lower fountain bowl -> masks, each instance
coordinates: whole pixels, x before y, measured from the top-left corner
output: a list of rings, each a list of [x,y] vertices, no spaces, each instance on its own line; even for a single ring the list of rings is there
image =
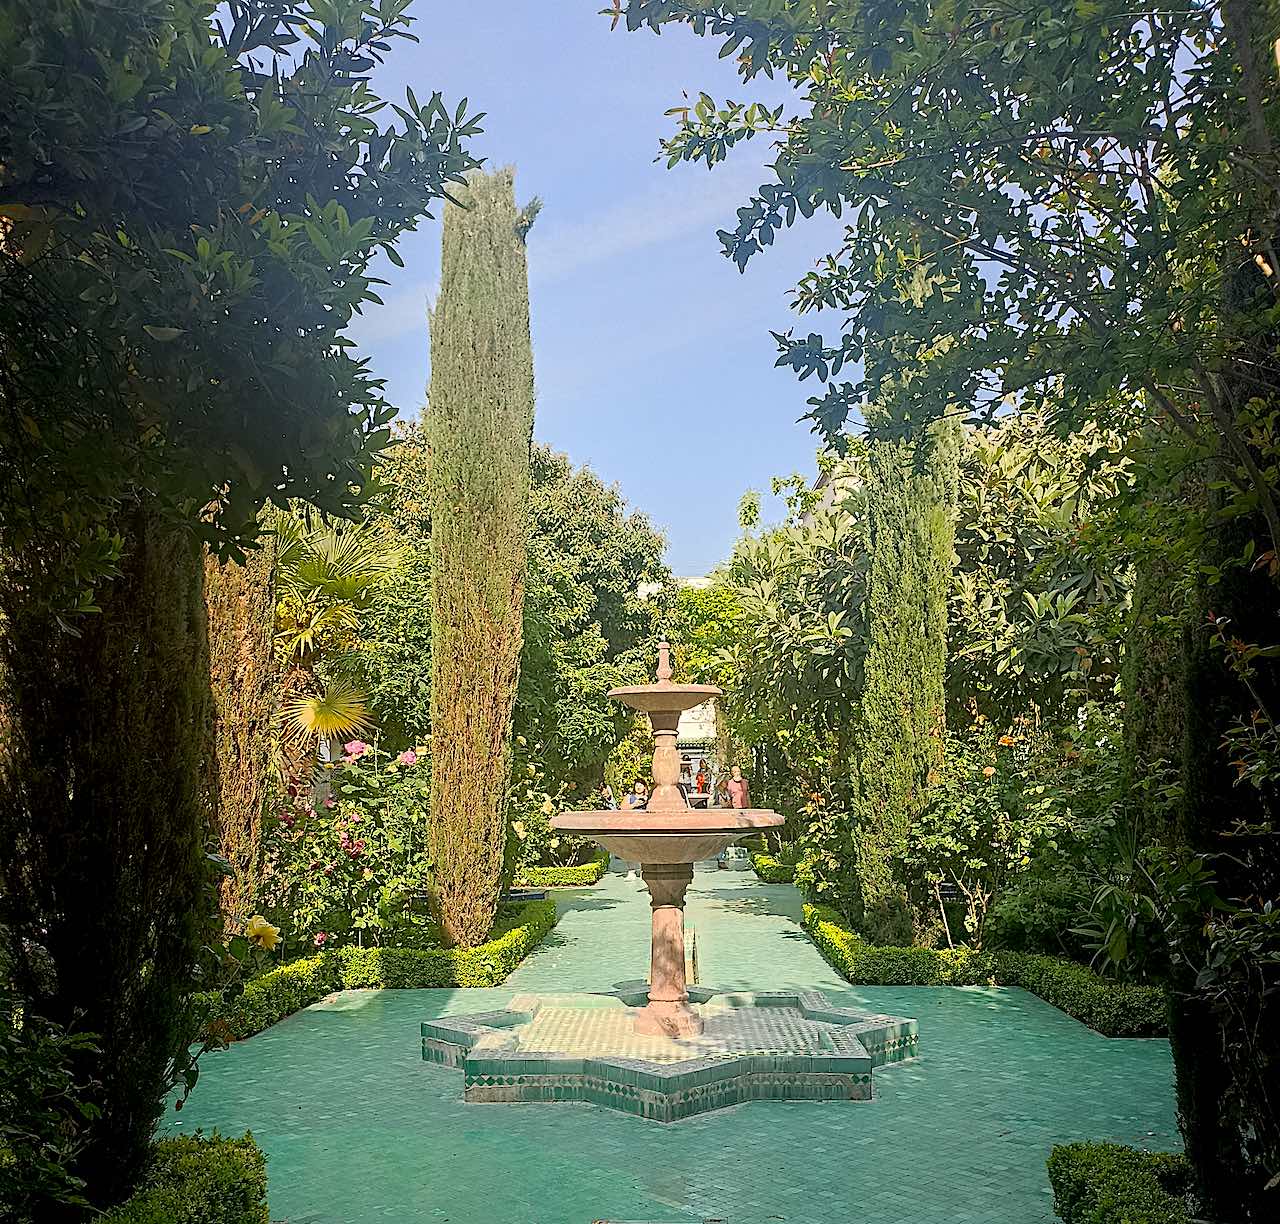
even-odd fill
[[[692,863],[714,857],[732,843],[757,831],[780,826],[785,819],[778,813],[757,809],[709,808],[667,812],[623,811],[611,810],[561,813],[550,821],[552,829],[591,838],[624,861],[657,864]]]

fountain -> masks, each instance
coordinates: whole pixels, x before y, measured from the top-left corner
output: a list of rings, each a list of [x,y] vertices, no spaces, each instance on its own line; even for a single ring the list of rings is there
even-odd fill
[[[693,1037],[703,1032],[702,1018],[689,1007],[686,979],[683,906],[695,862],[713,857],[736,840],[755,831],[780,825],[784,819],[772,810],[691,808],[678,785],[680,760],[676,745],[680,713],[723,693],[715,686],[673,683],[669,643],[660,642],[656,684],[611,689],[609,696],[648,715],[653,733],[652,790],[646,810],[566,812],[551,820],[552,829],[591,838],[624,861],[641,863],[641,876],[651,896],[652,917],[650,982],[647,1003],[633,1018],[637,1034]]]
[[[465,1101],[495,1103],[585,1101],[664,1123],[753,1100],[871,1100],[873,1068],[916,1056],[918,1040],[916,1020],[833,1006],[822,993],[812,990],[727,992],[686,983],[683,909],[695,862],[711,857],[750,832],[780,825],[783,818],[770,810],[690,808],[678,784],[677,727],[682,712],[722,693],[713,686],[672,683],[669,644],[662,642],[655,684],[613,689],[609,695],[648,715],[654,736],[653,789],[646,810],[564,812],[550,822],[555,830],[589,837],[628,862],[639,862],[652,909],[650,980],[617,984],[611,992],[516,995],[503,1010],[438,1018],[421,1023],[422,1057],[428,1063],[463,1070]]]

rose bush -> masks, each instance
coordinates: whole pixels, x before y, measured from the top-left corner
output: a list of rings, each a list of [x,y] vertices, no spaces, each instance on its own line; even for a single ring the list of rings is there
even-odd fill
[[[427,846],[430,782],[430,746],[419,745],[393,756],[361,741],[352,740],[339,760],[328,766],[322,786],[283,804],[264,833],[267,844],[264,909],[280,928],[289,953],[354,943],[369,945],[425,946],[437,943],[437,933],[428,911],[430,868]]]

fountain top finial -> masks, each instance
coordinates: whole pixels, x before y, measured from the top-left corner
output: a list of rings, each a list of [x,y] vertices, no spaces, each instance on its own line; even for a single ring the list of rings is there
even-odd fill
[[[673,675],[670,659],[670,644],[664,640],[658,643],[658,663],[656,675],[659,683],[669,682]]]

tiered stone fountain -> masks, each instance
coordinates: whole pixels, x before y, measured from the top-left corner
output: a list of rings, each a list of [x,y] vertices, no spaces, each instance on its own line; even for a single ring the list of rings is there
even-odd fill
[[[635,1015],[636,1033],[677,1037],[695,1036],[703,1031],[702,1019],[688,1006],[683,915],[686,890],[693,877],[693,863],[715,856],[733,842],[757,830],[779,826],[784,819],[772,810],[691,808],[678,785],[680,769],[677,736],[680,713],[723,693],[715,686],[672,683],[669,643],[661,642],[656,684],[616,688],[608,696],[649,715],[654,741],[651,794],[646,810],[566,812],[550,821],[553,829],[591,838],[627,862],[641,863],[641,875],[650,893],[652,912],[651,957],[648,1004]]]
[[[464,1071],[464,1099],[475,1102],[587,1101],[665,1122],[756,1099],[851,1100],[872,1098],[872,1069],[916,1054],[916,1021],[831,1006],[821,993],[810,991],[730,993],[689,985],[686,980],[683,909],[695,862],[712,857],[742,836],[783,823],[779,815],[768,810],[690,808],[678,784],[677,731],[680,713],[722,693],[714,686],[673,684],[668,644],[660,643],[656,684],[613,689],[609,695],[649,715],[654,737],[653,786],[647,810],[566,812],[551,820],[553,829],[589,837],[628,862],[639,862],[652,909],[650,978],[598,994],[517,995],[503,1011],[441,1018],[421,1024],[423,1059]]]

